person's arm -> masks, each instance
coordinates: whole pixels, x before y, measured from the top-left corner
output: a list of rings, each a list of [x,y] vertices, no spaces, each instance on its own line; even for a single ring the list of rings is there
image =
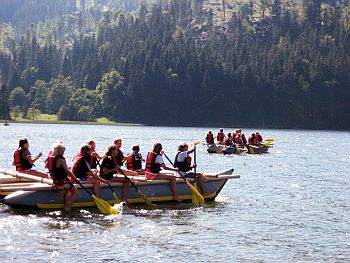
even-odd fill
[[[180,170],[176,168],[172,168],[167,166],[163,163],[160,164],[161,166],[164,170],[168,170],[172,171],[177,172]]]
[[[28,163],[33,164],[42,156],[42,152],[38,152],[40,153],[33,159],[32,159],[30,154],[26,156],[26,159],[30,162]]]

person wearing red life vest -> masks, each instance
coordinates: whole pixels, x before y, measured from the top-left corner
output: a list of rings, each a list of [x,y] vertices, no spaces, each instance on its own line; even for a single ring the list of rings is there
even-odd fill
[[[262,136],[258,133],[260,132],[256,132],[255,135],[255,140],[256,144],[258,144],[259,145],[263,140]]]
[[[141,153],[139,153],[140,149],[140,146],[138,145],[133,145],[132,149],[132,153],[130,154],[126,157],[127,165],[127,169],[138,173],[138,175],[143,175],[145,174],[145,170],[142,169],[142,162],[146,162],[145,161],[142,157]]]
[[[176,176],[173,174],[168,174],[160,173],[161,169],[162,169],[176,172],[180,170],[176,168],[167,167],[164,163],[162,155],[162,145],[159,143],[155,143],[153,146],[152,151],[148,153],[146,160],[146,167],[145,171],[146,177],[149,180],[169,180],[171,185],[172,197],[173,201],[181,202],[181,199],[179,199],[176,193]]]
[[[121,199],[124,201],[127,201],[127,196],[129,188],[129,181],[124,177],[118,177],[114,175],[119,172],[120,172],[120,168],[118,164],[117,163],[117,147],[113,144],[108,147],[103,157],[103,159],[100,168],[100,177],[110,182],[120,182],[124,183],[123,186],[123,195]]]
[[[223,131],[223,127],[222,129],[221,127],[217,135],[217,143],[219,144],[223,144],[223,143],[225,139],[225,135]]]
[[[206,138],[206,143],[209,144],[214,144],[214,136],[211,131],[208,131]]]
[[[47,173],[32,169],[33,165],[42,155],[41,151],[36,157],[32,158],[31,152],[29,150],[29,143],[26,137],[19,140],[19,147],[15,150],[14,154],[14,158],[13,165],[16,167],[16,171],[28,174],[45,178],[49,178]]]
[[[255,137],[255,133],[252,133],[250,137],[249,135],[248,141],[248,145],[255,145],[256,144]]]
[[[228,133],[226,138],[225,139],[225,145],[228,146],[233,145],[234,142],[232,137],[231,134],[232,133]]]
[[[100,182],[105,182],[105,180],[99,177],[96,170],[92,171],[90,166],[91,156],[91,147],[88,145],[83,145],[78,153],[74,156],[73,161],[71,167],[72,172],[81,183],[89,183],[93,184],[94,188],[94,194],[98,197],[100,193]]]
[[[65,189],[64,210],[69,211],[72,207],[72,203],[75,201],[78,191],[74,185],[73,185],[68,177],[75,178],[75,176],[69,169],[67,165],[64,157],[65,147],[62,143],[58,143],[53,146],[53,150],[47,159],[47,167],[49,170],[50,175],[55,185]]]
[[[122,168],[122,167],[125,161],[127,161],[128,158],[125,156],[124,155],[121,149],[122,143],[122,139],[118,138],[117,137],[114,141],[114,145],[116,146],[117,150],[117,152],[116,161],[119,168],[120,169],[121,169],[124,174],[128,176],[136,176],[139,174],[136,172],[128,169]],[[121,173],[120,170],[119,173]]]
[[[192,169],[196,167],[196,164],[191,164],[192,159],[190,155],[189,154],[193,153],[195,149],[194,144],[190,150],[189,151],[188,145],[185,143],[178,145],[178,152],[175,158],[174,164],[174,168],[175,167],[179,169],[178,173],[180,173],[184,176],[188,178],[198,178],[198,182],[202,191],[204,195],[208,194],[205,188],[203,180],[203,175],[202,173],[198,173],[190,172]]]

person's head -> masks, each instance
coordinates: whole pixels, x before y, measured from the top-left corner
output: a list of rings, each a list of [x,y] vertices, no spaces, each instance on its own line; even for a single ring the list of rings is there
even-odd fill
[[[108,146],[104,155],[105,157],[110,156],[112,156],[114,151],[116,151],[117,147],[113,144],[113,145]]]
[[[257,135],[259,135],[259,132],[256,132]]]
[[[223,128],[220,128],[220,132],[223,132]]]
[[[228,137],[231,137],[231,133],[228,133]]]
[[[132,147],[132,151],[137,152],[141,151],[140,150],[140,148],[138,144],[137,145],[133,145]]]
[[[65,151],[66,148],[65,147],[62,143],[57,143],[53,145],[53,155],[63,155]]]
[[[83,145],[80,150],[80,153],[85,154],[90,152],[91,150],[91,146],[87,144],[85,145]]]
[[[162,151],[162,147],[161,143],[155,143],[153,146],[152,151],[156,153],[160,153],[161,149]]]
[[[86,144],[92,146],[90,147],[95,148],[95,141],[91,139],[87,141]]]
[[[183,144],[179,144],[178,147],[178,151],[182,151],[181,152],[186,150],[186,147],[188,150],[188,147],[186,143],[181,143]]]
[[[19,146],[20,148],[24,148],[28,147],[28,143],[29,145],[27,138],[23,138],[19,140]]]
[[[209,129],[208,133],[211,134],[212,133]]]
[[[240,135],[243,137],[245,137],[245,134]]]
[[[254,134],[253,132],[251,136],[255,136],[255,132]]]
[[[122,142],[121,138],[116,138],[114,141],[114,145],[118,146],[116,147],[119,148],[122,146]]]

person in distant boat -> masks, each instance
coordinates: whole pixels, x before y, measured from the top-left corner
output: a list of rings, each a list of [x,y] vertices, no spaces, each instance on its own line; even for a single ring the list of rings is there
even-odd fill
[[[168,174],[160,173],[161,170],[162,169],[176,172],[180,170],[176,168],[167,167],[164,163],[162,155],[162,145],[159,143],[155,143],[153,146],[152,151],[148,153],[146,160],[146,167],[145,171],[146,177],[149,180],[169,180],[171,185],[172,197],[172,199],[178,202],[182,202],[181,201],[176,194],[176,176],[173,174]]]
[[[125,174],[128,176],[137,176],[138,174],[139,173],[126,169],[122,168],[124,162],[127,161],[127,157],[125,156],[124,155],[121,149],[122,143],[122,139],[118,138],[117,137],[114,141],[114,145],[115,145],[117,149],[117,153],[116,160],[118,166],[121,171],[119,173],[123,172]]]
[[[178,173],[180,173],[186,177],[191,178],[198,178],[198,182],[202,191],[204,195],[208,194],[208,193],[205,188],[203,178],[203,174],[201,173],[197,173],[191,172],[189,171],[196,167],[196,164],[191,165],[191,161],[192,159],[190,155],[189,154],[193,153],[195,149],[194,145],[189,149],[187,144],[183,143],[185,144],[180,144],[178,147],[178,152],[175,158],[174,164],[174,168],[175,167],[179,169]]]
[[[139,153],[140,149],[140,146],[138,145],[133,145],[132,149],[132,153],[130,154],[126,157],[127,167],[128,170],[134,171],[138,173],[138,175],[144,175],[145,173],[145,172],[142,168],[142,162],[146,162],[145,161],[142,157],[141,153]]]
[[[260,132],[256,132],[255,135],[255,142],[257,145],[261,145],[260,144],[263,140],[262,136],[258,133]]]
[[[255,139],[255,133],[252,133],[250,137],[248,139],[248,145],[255,145],[256,144]]]
[[[29,143],[27,139],[28,138],[23,138],[19,140],[19,147],[15,150],[14,155],[14,159],[13,164],[16,168],[16,171],[28,174],[45,178],[48,178],[48,174],[37,170],[32,169],[33,165],[42,155],[41,151],[37,156],[36,155],[33,159],[31,153],[29,150]]]
[[[206,143],[209,144],[214,144],[214,136],[210,130],[209,130],[206,137]]]
[[[92,171],[90,166],[91,158],[91,147],[88,145],[83,145],[78,153],[74,156],[71,168],[72,172],[81,183],[89,183],[93,184],[94,188],[94,192],[95,196],[99,196],[100,192],[100,182],[104,182],[106,183],[104,179],[100,178],[97,174],[97,171]]]
[[[90,168],[92,169],[96,169],[97,167],[97,165],[102,158],[95,150],[96,144],[94,140],[88,140],[86,144],[90,146],[91,147],[91,151]]]
[[[72,183],[68,177],[75,178],[75,175],[69,170],[64,157],[65,147],[62,143],[56,143],[53,147],[52,153],[48,156],[48,160],[47,164],[51,178],[56,186],[61,187],[65,189],[64,210],[70,211],[72,207],[72,203],[75,201],[78,191]]]
[[[223,131],[223,127],[222,129],[221,127],[217,135],[217,143],[219,144],[223,144],[223,143],[225,139],[225,135]]]
[[[107,149],[103,157],[103,159],[100,168],[100,177],[111,182],[120,182],[124,183],[123,186],[123,195],[121,199],[124,201],[126,201],[129,188],[129,184],[128,180],[124,177],[121,177],[113,176],[120,171],[120,167],[117,163],[117,147],[114,145],[110,145]]]
[[[233,139],[231,135],[231,133],[228,133],[226,138],[225,139],[225,145],[228,146],[233,145]]]
[[[246,146],[247,146],[247,140],[245,136],[245,134],[242,134],[241,138],[242,142],[243,145]]]

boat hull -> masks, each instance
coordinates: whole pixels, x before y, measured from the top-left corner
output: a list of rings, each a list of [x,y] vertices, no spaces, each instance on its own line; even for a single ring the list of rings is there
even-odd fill
[[[49,185],[41,184],[43,186],[28,187],[28,188],[16,191],[7,196],[3,199],[3,203],[11,207],[46,209],[61,209],[64,205],[64,198],[65,190],[60,189],[56,189]],[[146,180],[142,182],[134,182],[140,190],[148,199],[154,203],[166,203],[173,202],[169,181],[163,180]],[[205,186],[209,194],[204,196],[206,201],[213,201],[229,179],[239,178],[239,174],[233,174],[233,169],[218,173],[205,175]],[[96,205],[92,198],[87,192],[80,188],[78,191],[77,200],[73,203],[73,207],[91,207]],[[183,179],[177,178],[177,195],[185,202],[190,202],[192,199],[192,192]],[[113,196],[111,191],[107,185],[102,184],[99,197],[113,205],[116,201]],[[127,200],[126,200],[128,204],[144,204],[144,199],[140,197],[138,193],[135,189],[131,188],[128,193]],[[123,184],[119,183],[112,183],[112,188],[120,199],[122,194]],[[85,186],[91,192],[93,192],[93,186],[88,184]],[[189,179],[189,181],[193,181],[193,179]],[[197,191],[200,191],[199,186]]]

